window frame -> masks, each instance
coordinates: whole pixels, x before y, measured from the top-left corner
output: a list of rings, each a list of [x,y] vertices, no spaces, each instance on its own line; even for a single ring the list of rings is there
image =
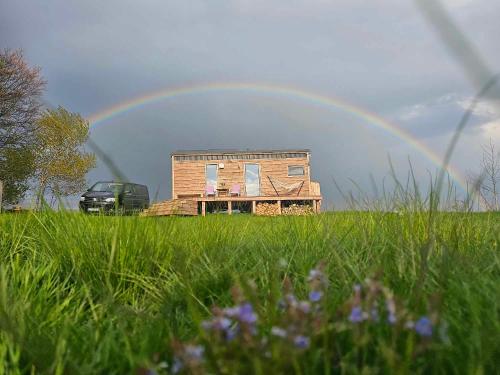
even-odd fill
[[[290,177],[301,177],[306,175],[305,166],[301,165],[288,165],[287,168],[287,176]],[[300,168],[302,169],[302,173],[300,174],[290,174],[290,168]]]

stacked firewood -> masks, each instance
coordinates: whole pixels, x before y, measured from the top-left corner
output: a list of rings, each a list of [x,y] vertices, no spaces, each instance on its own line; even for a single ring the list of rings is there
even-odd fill
[[[276,216],[280,214],[280,210],[279,203],[268,203],[262,202],[256,204],[255,213],[256,215],[267,216]]]
[[[293,204],[289,206],[282,208],[282,214],[285,215],[312,215],[315,213],[313,207],[308,205],[303,205]]]
[[[281,214],[284,215],[312,215],[315,213],[313,207],[309,205],[305,205],[293,204],[287,207],[282,207],[281,212],[279,203],[267,203],[264,202],[256,204],[256,210],[254,214],[264,216],[276,216]]]
[[[197,201],[191,200],[182,200],[177,199],[173,200],[170,200],[153,204],[146,210],[141,213],[141,216],[167,216],[171,215],[192,216],[198,214],[198,205]]]

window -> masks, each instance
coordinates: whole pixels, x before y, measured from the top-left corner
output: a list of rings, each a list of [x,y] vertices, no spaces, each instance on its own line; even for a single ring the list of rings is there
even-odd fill
[[[288,166],[288,176],[304,176],[304,167],[302,166]]]
[[[245,166],[245,187],[247,196],[260,196],[260,169],[258,164],[250,164],[246,163]]]
[[[136,191],[135,186],[132,184],[126,184],[124,188],[125,192],[135,193]]]
[[[143,195],[147,195],[148,193],[147,187],[142,185],[136,185],[136,190],[139,194]]]
[[[121,183],[107,182],[99,182],[92,186],[89,190],[89,191],[98,192],[108,192],[119,193],[121,192],[123,188],[123,184]]]
[[[206,167],[206,185],[208,186],[212,186],[214,189],[217,188],[217,164],[207,164]]]

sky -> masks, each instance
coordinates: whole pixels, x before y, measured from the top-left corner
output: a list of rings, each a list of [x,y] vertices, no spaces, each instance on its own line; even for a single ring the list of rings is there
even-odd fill
[[[200,90],[144,104],[91,125],[91,139],[110,157],[129,180],[148,185],[151,195],[158,199],[170,198],[170,153],[176,150],[221,148],[230,149],[264,149],[309,148],[312,153],[312,178],[320,183],[326,206],[343,206],[342,197],[336,186],[345,192],[358,189],[369,194],[376,194],[372,181],[380,186],[390,178],[391,162],[398,178],[405,179],[411,165],[419,185],[428,186],[430,173],[435,173],[458,122],[478,89],[477,82],[472,82],[453,52],[447,47],[413,1],[399,0],[212,0],[152,1],[0,0],[0,48],[22,49],[29,64],[39,66],[48,84],[43,99],[48,107],[61,105],[90,119],[112,107],[155,92],[204,85],[251,85],[281,87],[281,92],[266,90]],[[500,3],[489,0],[447,0],[442,2],[449,16],[460,28],[492,72],[500,72],[500,50],[498,46]],[[479,101],[451,159],[452,169],[462,178],[480,170],[481,146],[492,139],[500,149],[500,107],[494,97]],[[114,177],[100,159],[97,166],[87,176],[89,183]],[[348,109],[311,100],[311,96],[325,98],[348,104]],[[308,95],[286,95],[287,90]],[[398,136],[398,129],[408,136]]]

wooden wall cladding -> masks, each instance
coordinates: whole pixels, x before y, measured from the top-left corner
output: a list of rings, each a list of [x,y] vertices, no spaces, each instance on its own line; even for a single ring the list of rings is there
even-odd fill
[[[268,176],[285,184],[289,185],[304,182],[300,190],[299,196],[307,196],[311,193],[309,169],[307,158],[288,158],[284,159],[263,159],[195,161],[173,161],[172,172],[173,170],[173,188],[175,196],[180,195],[189,194],[204,195],[206,183],[205,170],[207,164],[217,164],[224,163],[224,168],[218,168],[218,183],[225,183],[226,187],[230,188],[233,184],[239,184],[241,187],[241,193],[245,196],[245,164],[258,164],[260,167],[260,184],[261,196],[275,196],[277,195],[271,183],[268,178]],[[288,176],[288,166],[304,166],[304,176]],[[280,196],[287,195],[297,195],[297,189],[288,194],[285,188],[276,187]]]

